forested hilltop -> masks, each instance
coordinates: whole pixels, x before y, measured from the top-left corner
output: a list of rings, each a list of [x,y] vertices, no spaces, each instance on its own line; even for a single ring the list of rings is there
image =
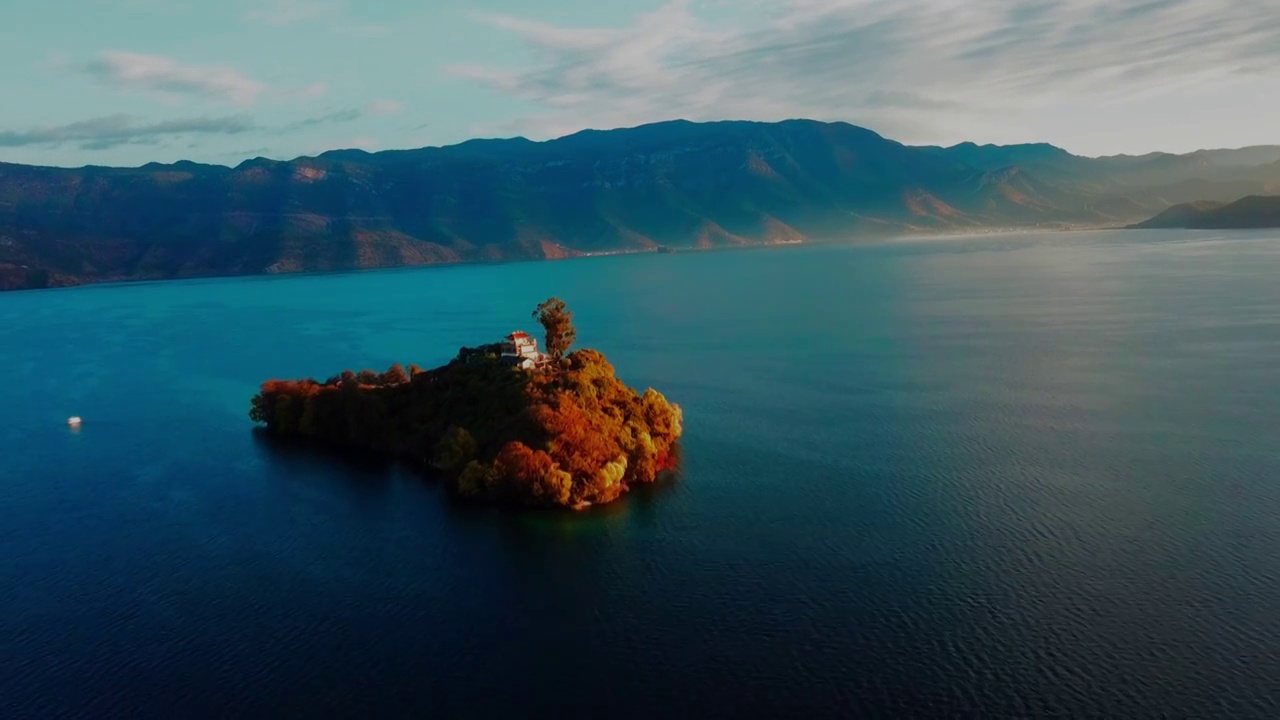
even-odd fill
[[[614,501],[634,484],[653,482],[665,471],[675,470],[675,445],[682,432],[682,410],[652,388],[640,394],[617,379],[613,367],[601,353],[589,349],[569,350],[576,338],[571,312],[555,297],[533,311],[546,333],[546,353],[539,351],[530,336],[514,332],[506,342],[462,349],[450,364],[431,370],[395,365],[384,373],[348,371],[322,382],[309,379],[267,381],[251,402],[250,418],[275,437],[302,440],[318,446],[367,452],[407,462],[442,475],[459,496],[490,502],[547,507],[577,507]]]

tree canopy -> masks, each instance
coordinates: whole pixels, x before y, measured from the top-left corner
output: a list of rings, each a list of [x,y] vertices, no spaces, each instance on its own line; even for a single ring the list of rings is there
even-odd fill
[[[565,302],[555,297],[551,297],[542,303],[533,311],[532,315],[543,327],[545,331],[545,347],[548,354],[558,361],[565,355],[576,340],[576,329],[573,324],[573,312],[567,309]]]

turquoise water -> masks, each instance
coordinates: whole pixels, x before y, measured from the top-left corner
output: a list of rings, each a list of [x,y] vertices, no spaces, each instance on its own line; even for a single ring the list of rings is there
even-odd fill
[[[1280,707],[1280,236],[1167,232],[1018,235],[347,274],[122,285],[0,295],[0,610],[0,716],[9,717],[397,716],[688,715],[1275,718]],[[247,417],[248,399],[266,377],[328,376],[344,368],[443,363],[459,348],[533,326],[528,312],[551,294],[575,309],[581,342],[606,352],[629,384],[657,387],[686,410],[683,479],[582,515],[527,513],[457,506],[434,486],[396,470],[283,451],[255,439]],[[85,418],[78,433],[64,425],[70,414]]]

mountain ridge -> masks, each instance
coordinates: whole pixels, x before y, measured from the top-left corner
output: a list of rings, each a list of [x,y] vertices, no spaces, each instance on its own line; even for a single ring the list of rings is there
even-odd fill
[[[451,146],[379,151],[340,149],[289,160],[250,158],[233,167],[184,161],[131,168],[57,168],[0,163],[0,289],[34,288],[113,280],[153,279],[568,257],[584,254],[789,243],[840,236],[1016,227],[1120,226],[1149,216],[1177,202],[1206,198],[1227,200],[1280,188],[1280,165],[1238,165],[1214,155],[1126,160],[1084,158],[1045,143],[1004,146],[963,143],[948,148],[908,146],[856,125],[795,119],[775,123],[729,120],[706,123],[677,120],[616,130],[586,130],[553,140],[477,139]]]

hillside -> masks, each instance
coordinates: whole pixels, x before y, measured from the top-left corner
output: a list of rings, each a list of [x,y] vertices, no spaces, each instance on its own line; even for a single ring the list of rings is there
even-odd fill
[[[1172,228],[1205,229],[1243,229],[1280,228],[1280,196],[1250,196],[1231,203],[1204,201],[1176,205],[1148,220],[1130,227],[1139,229]]]
[[[346,149],[285,162],[257,158],[233,168],[187,162],[131,168],[51,168],[0,164],[0,289],[33,288],[101,281],[347,269],[494,260],[557,258],[589,253],[793,242],[834,236],[958,230],[988,227],[1123,224],[1149,216],[1175,202],[1280,191],[1280,165],[1243,165],[1239,151],[1223,162],[1204,156],[1085,159],[1049,145],[910,147],[849,124],[795,120],[777,123],[675,121],[619,130],[587,131],[544,143],[518,139],[469,141],[456,146],[372,153]]]

